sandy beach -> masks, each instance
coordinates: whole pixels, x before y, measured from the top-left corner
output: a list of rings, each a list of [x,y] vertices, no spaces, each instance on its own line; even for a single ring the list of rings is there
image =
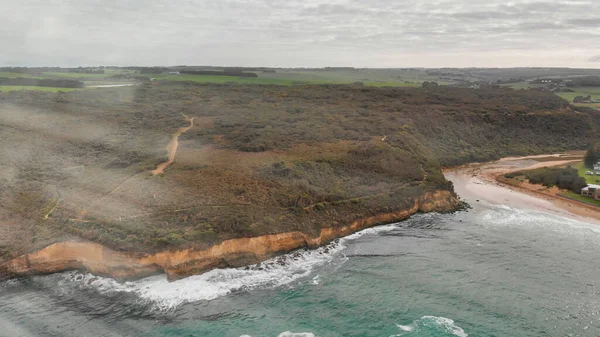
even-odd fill
[[[585,221],[600,224],[600,207],[593,206],[563,198],[556,195],[561,192],[557,187],[550,189],[537,185],[525,183],[518,186],[510,185],[499,181],[498,177],[510,172],[553,166],[565,165],[581,161],[584,154],[578,151],[565,154],[544,155],[521,157],[509,157],[493,162],[477,164],[472,164],[445,170],[446,177],[454,183],[455,190],[460,197],[471,202],[479,202],[483,201],[493,204],[500,204],[515,207],[524,207],[573,218],[585,218]]]

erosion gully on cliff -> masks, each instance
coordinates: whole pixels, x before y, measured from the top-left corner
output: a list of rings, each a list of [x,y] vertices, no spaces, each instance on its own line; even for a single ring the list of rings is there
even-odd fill
[[[72,241],[55,243],[34,253],[27,254],[8,261],[0,270],[10,276],[52,273],[69,270],[86,270],[94,274],[113,277],[119,280],[135,279],[163,272],[172,280],[203,272],[217,267],[236,267],[260,262],[279,254],[302,248],[316,248],[333,240],[376,225],[403,220],[418,212],[442,212],[456,210],[460,202],[449,191],[440,190],[435,192],[428,192],[415,200],[410,208],[392,213],[381,214],[365,218],[346,226],[322,228],[319,235],[314,237],[298,231],[247,238],[230,239],[204,250],[195,250],[165,251],[154,254],[139,254],[118,252],[93,242],[78,242]]]

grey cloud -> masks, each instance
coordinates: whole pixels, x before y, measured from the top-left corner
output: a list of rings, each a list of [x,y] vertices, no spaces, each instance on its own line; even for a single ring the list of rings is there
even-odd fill
[[[11,47],[0,53],[0,65],[32,65],[159,64],[208,64],[298,66],[352,65],[359,66],[384,66],[407,66],[454,66],[466,60],[485,62],[490,66],[501,65],[514,53],[521,65],[534,65],[538,62],[569,62],[556,65],[572,66],[588,64],[588,55],[600,54],[600,46],[597,42],[600,34],[600,1],[541,1],[515,0],[508,4],[502,0],[476,1],[461,0],[413,1],[385,0],[175,0],[168,2],[153,0],[134,0],[126,2],[91,0],[22,0],[18,2],[0,2],[0,12],[7,13],[4,24],[0,26],[0,44]]]
[[[584,28],[589,27],[600,27],[600,17],[595,17],[597,18],[584,18],[570,19],[565,22],[569,24],[576,27],[580,27]]]
[[[487,11],[469,12],[465,12],[453,13],[451,16],[458,19],[483,20],[498,19],[515,19],[518,17],[523,17],[527,15],[523,15],[499,10],[497,11]]]
[[[565,24],[552,22],[545,22],[533,21],[531,22],[524,22],[519,24],[515,27],[515,31],[525,32],[534,31],[555,30],[559,30],[564,29],[569,27]]]

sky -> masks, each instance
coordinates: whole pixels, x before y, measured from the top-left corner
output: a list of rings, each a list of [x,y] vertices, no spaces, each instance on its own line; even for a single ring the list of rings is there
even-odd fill
[[[0,27],[0,66],[23,66],[184,65],[303,67],[346,66],[379,68],[398,67],[504,67],[527,66],[600,68],[600,0],[451,0],[424,1],[420,0],[86,0],[0,0],[3,23]]]

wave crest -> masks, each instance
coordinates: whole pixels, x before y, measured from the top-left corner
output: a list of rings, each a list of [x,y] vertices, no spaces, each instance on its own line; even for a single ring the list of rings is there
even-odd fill
[[[448,336],[467,337],[468,335],[463,329],[456,325],[454,321],[448,318],[435,316],[424,316],[419,319],[414,321],[409,325],[401,325],[397,324],[398,329],[402,331],[401,333],[391,336],[391,337],[402,336],[409,336],[413,335],[418,336],[438,336],[436,337]]]

